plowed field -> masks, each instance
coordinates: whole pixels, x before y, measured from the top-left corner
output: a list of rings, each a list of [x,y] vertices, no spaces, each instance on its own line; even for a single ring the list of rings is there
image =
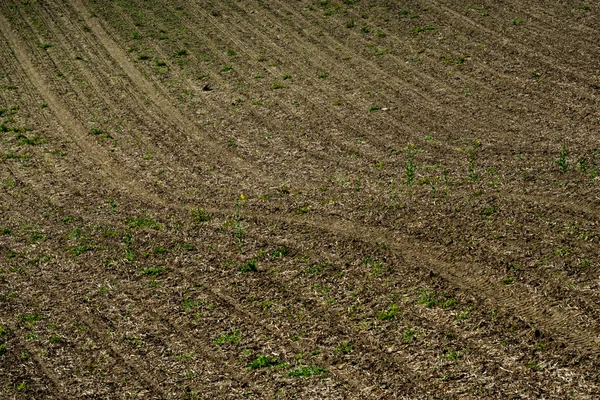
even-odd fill
[[[600,9],[597,1],[440,1],[342,0],[332,1],[2,0],[0,8],[0,399],[464,399],[596,399],[600,392]]]

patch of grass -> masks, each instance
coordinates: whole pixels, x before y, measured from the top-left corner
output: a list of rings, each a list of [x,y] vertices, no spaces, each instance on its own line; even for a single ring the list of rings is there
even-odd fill
[[[493,206],[492,207],[486,208],[485,209],[481,211],[481,215],[486,216],[490,216],[496,212],[497,211],[497,207]]]
[[[276,258],[280,258],[288,254],[289,252],[290,251],[286,248],[282,248],[275,250],[270,253],[271,257]]]
[[[284,85],[278,82],[276,82],[272,85],[272,89],[275,90],[281,89],[284,88]]]
[[[348,341],[342,341],[336,348],[334,351],[336,353],[347,354],[351,353],[354,349],[352,344]]]
[[[53,47],[53,45],[49,43],[41,42],[38,45],[38,47],[44,50],[48,49],[52,47]]]
[[[220,71],[223,72],[228,72],[232,70],[234,68],[230,65],[226,65],[222,67]]]
[[[143,269],[142,268],[141,274],[147,276],[156,276],[161,274],[168,270],[168,268],[166,267],[148,267]]]
[[[36,314],[26,314],[21,316],[21,321],[25,323],[30,325],[34,325],[36,322],[40,321],[45,318],[43,315],[35,313]]]
[[[71,252],[72,252],[74,256],[80,256],[80,255],[93,249],[93,248],[87,245],[83,244],[83,245],[73,247],[72,249],[71,247]]]
[[[188,55],[189,53],[187,49],[183,48],[179,49],[173,54],[177,57],[183,57]]]
[[[559,157],[555,162],[558,166],[561,173],[563,173],[567,172],[568,168],[567,157],[569,153],[566,147],[563,143]]]
[[[385,311],[381,311],[377,313],[377,316],[379,320],[386,321],[391,320],[395,318],[398,312],[399,308],[397,305],[392,305]]]
[[[512,20],[512,24],[516,26],[516,25],[520,25],[523,24],[523,21],[517,18],[515,18]]]
[[[296,214],[301,215],[307,214],[310,210],[310,205],[309,207],[308,205],[301,208],[296,211]]]
[[[93,127],[89,129],[89,133],[95,136],[105,135],[105,131],[100,128],[96,127]]]
[[[257,262],[254,260],[250,260],[245,263],[241,265],[240,265],[238,269],[240,273],[253,272],[257,272]]]
[[[218,337],[214,340],[214,343],[218,345],[229,344],[227,343],[234,344],[239,344],[241,341],[241,335],[239,330],[235,330],[228,334],[224,333]]]
[[[506,285],[510,285],[514,283],[515,281],[514,277],[510,276],[508,276],[503,279],[503,283]]]
[[[197,209],[194,209],[190,211],[190,213],[193,219],[194,223],[199,224],[210,221],[212,218],[206,211],[205,209],[201,208]]]
[[[45,139],[41,137],[36,135],[30,138],[27,137],[23,135],[22,135],[21,139],[19,143],[21,145],[32,145],[32,146],[36,145],[40,145],[45,143]]]
[[[325,264],[317,264],[319,265],[314,265],[307,269],[307,273],[312,274],[316,274],[322,271],[326,266]]]
[[[405,167],[406,183],[408,187],[413,185],[417,167],[415,161],[416,156],[420,153],[420,149],[419,149],[413,144],[409,144],[405,150],[405,154],[406,162]]]
[[[431,25],[427,25],[425,26],[421,26],[413,28],[412,31],[414,33],[421,33],[423,32],[435,30],[435,27]]]
[[[307,366],[301,366],[287,373],[289,377],[306,377],[306,378],[314,376],[321,376],[326,375],[328,371],[324,368],[313,365]]]
[[[430,308],[431,307],[439,306],[443,308],[451,308],[455,306],[458,302],[455,298],[440,298],[435,292],[431,292],[425,289],[423,289],[421,293],[417,299],[417,304],[423,304]]]
[[[406,343],[416,340],[417,336],[417,331],[413,329],[407,328],[403,330],[402,335],[402,340],[405,344]]]
[[[441,355],[440,358],[448,360],[456,360],[462,357],[464,353],[463,351],[456,351],[445,349],[444,352],[445,353]]]
[[[539,371],[542,369],[540,365],[534,360],[532,360],[527,363],[527,365],[528,367],[535,371]]]
[[[164,225],[148,217],[139,217],[137,218],[131,218],[127,220],[127,224],[131,227],[138,228],[145,228],[162,229]]]
[[[327,73],[320,73],[318,76],[318,78],[323,79],[325,79],[329,77],[329,74]]]
[[[259,355],[254,361],[250,362],[247,366],[249,370],[252,370],[274,366],[280,364],[277,358],[273,358],[263,355]]]

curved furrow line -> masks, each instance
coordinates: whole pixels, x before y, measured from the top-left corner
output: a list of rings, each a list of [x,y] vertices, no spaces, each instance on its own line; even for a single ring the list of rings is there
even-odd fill
[[[100,157],[106,151],[90,141],[85,128],[71,113],[61,100],[50,90],[41,76],[30,60],[25,48],[15,34],[11,31],[10,26],[4,15],[0,14],[0,31],[10,45],[18,61],[32,84],[46,101],[62,126],[72,139],[93,162],[100,169],[96,172],[119,192],[126,193],[132,192],[137,197],[149,200],[156,204],[163,204],[162,200],[154,195],[145,193],[139,186],[137,181],[124,174],[122,170],[116,166],[110,156]],[[119,187],[116,182],[125,182],[128,188]]]

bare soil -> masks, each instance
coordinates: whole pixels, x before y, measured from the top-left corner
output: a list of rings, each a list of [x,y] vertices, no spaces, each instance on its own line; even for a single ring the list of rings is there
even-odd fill
[[[388,1],[384,0],[282,1],[5,0],[0,3],[0,397],[10,399],[243,399],[522,399],[596,399],[600,391],[600,46],[600,9],[597,4],[571,1]]]

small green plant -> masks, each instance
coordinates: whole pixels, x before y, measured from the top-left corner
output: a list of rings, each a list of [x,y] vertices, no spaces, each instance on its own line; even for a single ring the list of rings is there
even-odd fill
[[[397,305],[391,305],[388,309],[387,311],[382,311],[378,312],[377,316],[380,320],[385,321],[391,320],[397,315],[399,308]]]
[[[240,265],[238,269],[240,273],[253,272],[257,272],[257,262],[254,260],[250,260],[245,263],[241,265]]]
[[[380,106],[373,105],[375,106],[371,106],[368,111],[371,112],[378,111],[382,109],[382,107]]]
[[[142,268],[141,274],[147,276],[156,276],[161,274],[168,270],[168,268],[166,267],[148,267],[143,269]]]
[[[353,19],[349,19],[346,23],[346,27],[349,28],[354,28],[356,25],[356,21]]]
[[[235,330],[230,333],[224,333],[215,339],[214,342],[216,345],[233,344],[239,344],[241,341],[241,335],[239,330]]]
[[[584,259],[580,262],[579,267],[582,268],[586,268],[591,266],[592,265],[592,261],[588,259]]]
[[[271,257],[276,258],[280,258],[288,254],[289,250],[286,248],[281,248],[271,252]]]
[[[352,352],[353,351],[353,347],[351,343],[348,341],[342,341],[336,348],[334,351],[336,352],[334,353],[348,354]]]
[[[319,265],[314,265],[307,269],[307,271],[309,274],[313,274],[313,275],[321,272],[327,266],[324,264],[317,264]]]
[[[55,334],[54,334],[50,337],[49,342],[55,344],[59,344],[63,341],[61,337]]]
[[[149,55],[145,54],[141,54],[138,56],[138,60],[143,61],[145,61],[151,59],[151,57]]]
[[[105,134],[105,132],[101,129],[97,127],[93,127],[89,129],[89,133],[95,136],[99,136]]]
[[[251,370],[262,368],[265,368],[278,365],[279,363],[280,362],[276,359],[278,358],[273,358],[263,355],[259,355],[256,359],[248,364],[248,369]]]
[[[561,148],[560,156],[559,157],[555,162],[558,166],[561,173],[563,173],[567,172],[568,168],[567,157],[569,153],[568,152],[565,144],[563,144]]]
[[[307,214],[310,210],[310,206],[308,205],[305,206],[300,208],[296,211],[296,214],[301,215]]]
[[[406,162],[405,167],[406,183],[409,187],[413,185],[417,167],[415,161],[416,156],[420,151],[414,144],[410,144],[405,150],[405,154]]]
[[[224,66],[223,66],[220,71],[223,72],[228,72],[232,70],[233,68],[232,66],[228,65]]]
[[[417,331],[413,329],[407,328],[402,331],[402,340],[405,344],[406,343],[416,340],[417,336]]]
[[[328,373],[326,369],[313,365],[307,366],[301,366],[289,372],[288,371],[288,376],[293,377],[303,377],[322,376]]]
[[[477,181],[479,178],[479,173],[477,172],[476,157],[478,148],[481,147],[481,142],[477,140],[473,146],[469,148],[469,157],[468,161],[469,165],[468,170],[469,171],[468,176],[471,181]]]
[[[93,248],[87,245],[83,244],[83,245],[76,246],[71,249],[72,252],[74,256],[79,256],[84,253],[89,251]]]
[[[238,242],[240,245],[243,239],[244,229],[242,222],[242,207],[245,200],[245,195],[241,193],[239,197],[236,201],[235,213],[233,218],[234,224],[234,237],[238,239]]]
[[[137,228],[145,228],[162,229],[164,224],[158,222],[151,218],[146,216],[140,217],[127,219],[127,222],[130,227]]]
[[[284,85],[278,82],[276,82],[272,85],[272,89],[275,90],[281,89],[284,88]]]
[[[430,307],[439,306],[443,308],[451,308],[455,306],[458,302],[455,298],[445,298],[445,296],[439,297],[435,292],[431,292],[425,289],[422,289],[421,293],[417,299],[417,304],[423,304],[430,308]]]
[[[236,54],[236,53],[233,49],[229,48],[228,50],[227,48],[227,55],[230,56],[235,56]]]
[[[523,24],[523,21],[517,18],[515,18],[512,20],[512,24],[516,26],[519,25]]]
[[[282,76],[283,81],[284,80],[288,80],[292,78],[292,76],[288,74],[286,74]]]
[[[187,56],[189,53],[187,49],[183,48],[181,49],[180,49],[175,52],[175,56],[180,57]]]
[[[539,371],[542,369],[540,365],[534,360],[532,360],[528,362],[527,366],[533,370],[535,371]]]
[[[464,352],[445,349],[443,354],[439,357],[448,360],[456,360],[462,357],[462,356]]]
[[[508,276],[503,279],[503,283],[506,285],[510,285],[514,283],[515,281],[514,277],[510,276]]]
[[[48,49],[52,47],[53,47],[53,45],[49,43],[40,42],[38,45],[38,47],[44,50]]]
[[[210,221],[212,218],[206,211],[205,209],[201,208],[197,209],[194,209],[190,211],[190,213],[192,217],[195,224],[201,224],[201,223]]]
[[[412,31],[415,34],[424,32],[429,31],[435,30],[435,27],[431,25],[427,25],[425,26],[421,26],[413,28]]]
[[[492,207],[485,208],[485,209],[481,211],[481,215],[486,216],[490,216],[495,213],[496,213],[497,209],[497,207],[495,206],[490,206]]]
[[[329,74],[327,73],[321,73],[317,76],[321,79],[325,79],[329,77]]]

